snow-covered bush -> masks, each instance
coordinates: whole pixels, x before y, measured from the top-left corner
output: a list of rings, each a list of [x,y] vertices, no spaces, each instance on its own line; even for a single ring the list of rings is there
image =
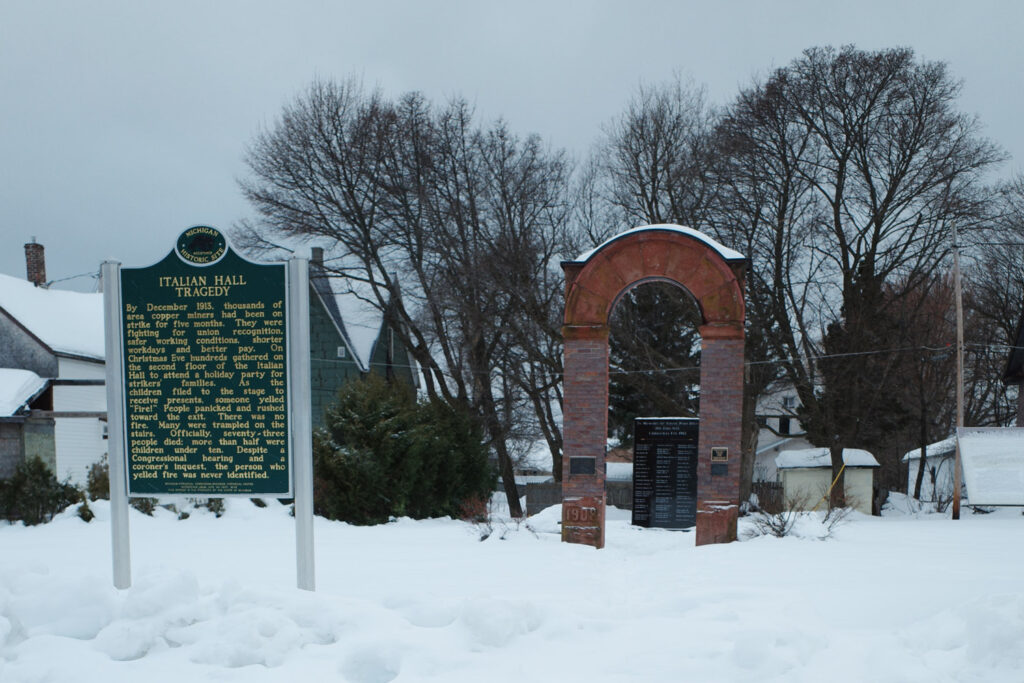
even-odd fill
[[[746,516],[742,536],[743,540],[765,536],[780,537],[795,536],[822,539],[830,537],[834,529],[847,520],[852,508],[834,508],[826,512],[819,512],[807,509],[806,499],[792,500],[787,501],[783,511],[773,514],[758,510]]]

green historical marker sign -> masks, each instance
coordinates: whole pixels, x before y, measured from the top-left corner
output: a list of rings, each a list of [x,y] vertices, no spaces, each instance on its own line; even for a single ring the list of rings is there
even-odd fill
[[[121,269],[121,314],[128,493],[133,496],[172,494],[215,496],[292,496],[289,454],[286,265],[250,263],[232,251],[221,233],[212,227],[198,226],[185,230],[168,256],[150,267]]]

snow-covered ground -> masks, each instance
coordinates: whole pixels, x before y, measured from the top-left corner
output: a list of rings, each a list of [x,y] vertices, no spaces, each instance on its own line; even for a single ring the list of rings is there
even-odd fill
[[[70,512],[40,527],[0,526],[0,678],[2,682],[356,681],[361,682],[729,681],[1020,682],[1024,676],[1024,516],[1011,508],[950,522],[945,515],[854,516],[827,540],[817,540],[813,523],[798,537],[761,539],[696,549],[693,534],[630,527],[629,513],[610,509],[606,550],[559,543],[556,507],[520,526],[499,524],[483,543],[475,527],[452,520],[404,521],[368,528],[316,519],[318,591],[295,590],[294,521],[276,501],[263,510],[244,500],[229,500],[224,518],[199,510],[182,522],[165,510],[150,518],[131,512],[134,586],[121,593],[110,586],[109,508],[94,503],[97,519],[87,525]]]

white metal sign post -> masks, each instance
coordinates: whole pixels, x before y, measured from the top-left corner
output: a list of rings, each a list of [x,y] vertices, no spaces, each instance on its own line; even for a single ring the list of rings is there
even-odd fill
[[[314,543],[313,538],[313,495],[311,397],[309,323],[309,280],[308,259],[292,258],[287,262],[289,335],[288,361],[291,403],[291,451],[293,455],[293,482],[296,529],[297,585],[301,589],[315,591]]]
[[[121,327],[121,301],[120,262],[106,260],[101,267],[104,298],[107,408],[108,418],[108,458],[111,516],[113,579],[114,586],[119,589],[128,589],[131,585],[131,573],[125,439],[124,418],[124,380]]]

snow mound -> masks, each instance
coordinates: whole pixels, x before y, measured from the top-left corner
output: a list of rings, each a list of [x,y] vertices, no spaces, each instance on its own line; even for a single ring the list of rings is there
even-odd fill
[[[1017,510],[965,516],[954,524],[934,515],[873,518],[855,514],[824,543],[817,542],[820,515],[808,516],[792,537],[696,547],[693,534],[632,527],[626,511],[609,511],[605,550],[559,542],[559,505],[518,524],[501,519],[508,531],[481,542],[463,521],[402,519],[370,528],[316,519],[317,593],[295,589],[294,520],[277,500],[260,509],[243,499],[229,499],[223,518],[198,512],[182,522],[166,511],[151,517],[132,512],[133,587],[119,592],[110,585],[109,504],[92,502],[98,519],[87,525],[70,510],[43,526],[0,525],[0,682],[82,681],[176,683],[184,680],[259,683],[303,680],[493,682],[588,680],[607,682],[706,680],[729,682],[1019,681],[1024,662],[1024,604],[1018,572],[1024,557],[1024,519]]]

